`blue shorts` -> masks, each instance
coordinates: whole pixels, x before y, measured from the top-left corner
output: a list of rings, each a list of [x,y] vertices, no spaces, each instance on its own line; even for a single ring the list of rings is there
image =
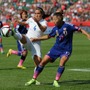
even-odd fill
[[[65,56],[69,58],[69,57],[71,54],[71,52],[63,50],[61,51],[62,50],[57,50],[54,48],[53,48],[46,54],[51,58],[51,62],[54,62],[58,57],[62,58],[62,56]]]

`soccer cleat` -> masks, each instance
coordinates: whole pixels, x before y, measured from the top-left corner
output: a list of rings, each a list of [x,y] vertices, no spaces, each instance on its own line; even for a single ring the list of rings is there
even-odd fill
[[[31,80],[25,83],[25,86],[29,86],[29,85],[37,83],[36,82],[36,80],[35,79],[31,79]]]
[[[24,84],[26,85],[24,86],[28,86],[32,84],[39,85],[40,85],[40,82],[34,79],[32,79]]]
[[[22,69],[26,69],[26,67],[22,66],[17,66],[17,68]]]
[[[57,87],[61,87],[60,86],[57,80],[54,80],[53,85],[53,86]]]
[[[1,51],[1,54],[4,54],[4,51]]]
[[[9,49],[8,54],[7,52],[7,57],[9,57],[12,53],[12,49]]]
[[[35,82],[36,85],[40,85],[40,82],[36,80],[36,84]]]

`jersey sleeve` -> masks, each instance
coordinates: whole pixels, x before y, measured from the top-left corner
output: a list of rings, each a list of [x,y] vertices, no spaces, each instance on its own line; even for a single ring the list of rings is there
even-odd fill
[[[24,23],[29,24],[30,20],[32,19],[30,18]]]
[[[47,28],[47,21],[44,20],[41,24],[43,25],[41,26],[46,26]]]
[[[81,28],[75,25],[74,25],[71,27],[73,31],[81,31]]]

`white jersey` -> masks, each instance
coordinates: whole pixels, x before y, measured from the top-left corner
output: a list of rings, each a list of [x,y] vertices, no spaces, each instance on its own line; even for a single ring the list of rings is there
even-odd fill
[[[38,25],[33,19],[34,18],[29,18],[26,22],[28,25],[29,23],[29,29],[26,35],[28,38],[37,38],[42,36],[43,34],[43,33],[40,29]],[[43,19],[38,22],[43,26],[46,26],[47,28],[47,24],[46,20]]]

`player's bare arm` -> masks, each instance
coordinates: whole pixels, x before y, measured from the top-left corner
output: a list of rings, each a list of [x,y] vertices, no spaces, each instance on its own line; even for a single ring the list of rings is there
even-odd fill
[[[26,22],[22,22],[19,20],[17,20],[18,23],[25,26],[28,24]]]
[[[85,35],[86,35],[89,40],[90,40],[90,34],[85,31],[86,30],[81,29],[81,32]]]
[[[15,17],[14,20],[14,22],[18,22],[16,23],[26,26],[28,24],[24,21],[22,21],[24,22],[20,21],[18,17]]]
[[[46,26],[42,26],[38,21],[37,23],[40,28],[43,33],[47,28]]]
[[[44,36],[37,38],[31,38],[29,39],[33,42],[37,41],[46,40],[50,38],[49,35],[44,35]]]

